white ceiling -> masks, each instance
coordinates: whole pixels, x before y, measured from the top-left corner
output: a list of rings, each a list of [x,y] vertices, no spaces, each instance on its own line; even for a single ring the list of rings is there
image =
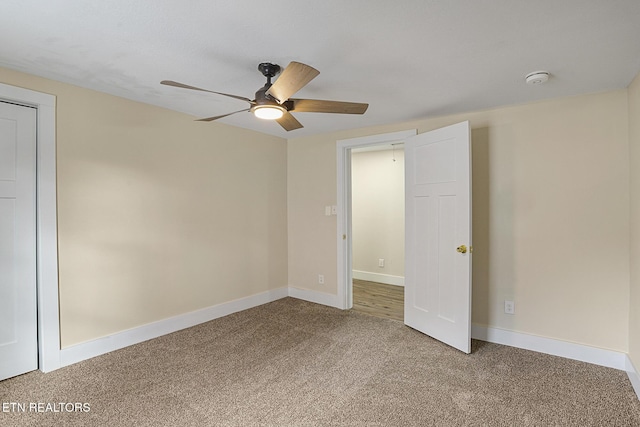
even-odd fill
[[[0,66],[66,82],[204,118],[246,108],[245,102],[225,97],[159,85],[160,80],[168,79],[216,91],[254,98],[254,94],[266,81],[257,68],[259,62],[275,62],[284,67],[293,59],[320,69],[320,75],[294,96],[298,98],[326,99],[370,103],[365,116],[307,113],[295,114],[305,128],[286,133],[277,123],[262,121],[245,112],[219,120],[225,123],[286,138],[398,122],[563,96],[625,88],[640,70],[640,0],[323,0],[244,0],[240,1],[180,0],[1,0],[0,5]],[[537,70],[548,70],[553,76],[544,86],[525,85],[524,75]],[[198,122],[193,126],[216,126]]]

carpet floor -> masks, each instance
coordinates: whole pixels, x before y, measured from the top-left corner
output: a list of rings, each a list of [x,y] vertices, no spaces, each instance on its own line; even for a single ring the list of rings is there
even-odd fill
[[[378,426],[640,426],[640,403],[624,372],[529,351],[474,340],[472,355],[466,355],[404,326],[401,322],[327,307],[289,298],[277,301],[126,348],[45,374],[36,371],[0,382],[0,400],[3,404],[0,420],[2,426]],[[60,403],[79,403],[86,411],[66,412]],[[29,410],[29,404],[41,402],[40,410]]]

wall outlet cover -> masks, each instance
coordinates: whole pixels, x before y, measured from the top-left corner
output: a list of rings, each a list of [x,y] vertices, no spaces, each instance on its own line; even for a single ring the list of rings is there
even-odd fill
[[[514,301],[506,300],[504,302],[504,312],[507,314],[514,314],[515,312],[515,305]]]

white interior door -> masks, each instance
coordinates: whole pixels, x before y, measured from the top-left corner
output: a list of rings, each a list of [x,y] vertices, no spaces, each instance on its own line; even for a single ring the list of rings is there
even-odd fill
[[[36,262],[36,109],[0,102],[0,380],[34,370],[38,368],[37,339]]]
[[[471,343],[471,171],[469,122],[464,122],[408,138],[405,144],[405,324],[466,353],[470,353]]]

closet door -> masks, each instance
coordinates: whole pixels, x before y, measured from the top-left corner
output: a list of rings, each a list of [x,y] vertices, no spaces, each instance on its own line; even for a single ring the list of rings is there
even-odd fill
[[[0,102],[0,380],[15,376],[38,368],[37,339],[36,262],[36,109],[4,102]]]

